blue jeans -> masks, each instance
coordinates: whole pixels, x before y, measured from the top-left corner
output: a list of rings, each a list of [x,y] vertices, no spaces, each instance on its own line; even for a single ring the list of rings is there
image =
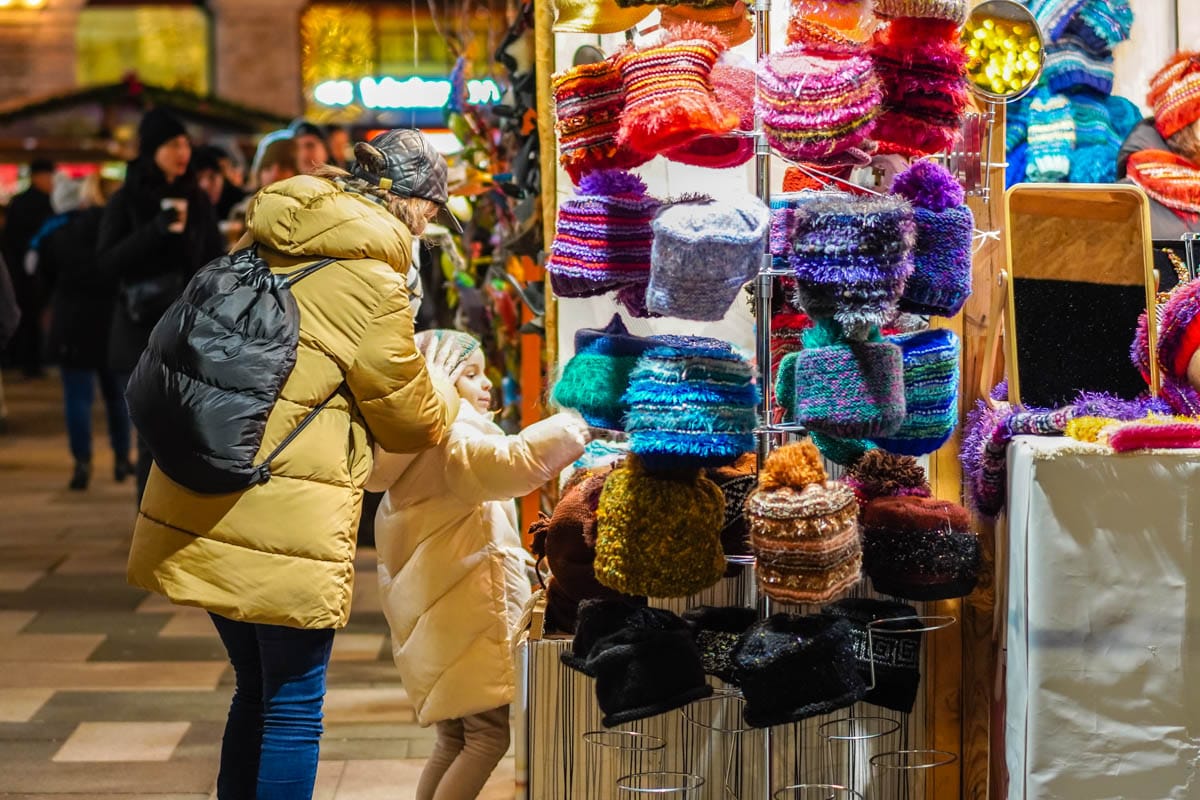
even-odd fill
[[[90,463],[92,459],[92,414],[97,378],[105,405],[109,438],[115,456],[118,461],[128,460],[131,440],[131,423],[124,395],[126,384],[108,369],[93,370],[63,367],[61,371],[64,394],[65,415],[71,452],[76,461]]]
[[[325,680],[334,634],[334,629],[311,630],[238,622],[210,613],[235,671],[235,689],[223,739],[217,790],[219,800],[307,800],[313,796],[322,727],[322,706],[326,688]]]

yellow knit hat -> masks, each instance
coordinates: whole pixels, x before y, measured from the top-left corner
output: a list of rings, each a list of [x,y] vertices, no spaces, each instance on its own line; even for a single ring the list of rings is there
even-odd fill
[[[653,6],[622,8],[613,0],[554,0],[555,15],[554,31],[568,33],[591,33],[595,34],[620,33],[635,26],[655,10]]]

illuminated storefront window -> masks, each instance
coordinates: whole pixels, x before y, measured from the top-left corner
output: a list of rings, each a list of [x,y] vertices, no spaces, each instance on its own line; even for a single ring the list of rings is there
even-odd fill
[[[210,91],[210,20],[204,9],[180,5],[143,5],[139,6],[88,7],[82,10],[76,35],[77,52],[76,69],[78,83],[83,86],[116,83],[132,72],[144,83],[206,94]]]
[[[353,118],[363,112],[382,112],[398,110],[434,111],[445,106],[451,94],[449,75],[456,57],[421,3],[416,11],[409,7],[315,3],[306,8],[301,21],[302,51],[302,72],[309,117],[320,119]],[[489,76],[489,58],[494,32],[489,25],[489,13],[478,14],[478,29],[473,29],[472,78],[467,84],[468,102],[479,104],[497,103],[500,98],[500,88]]]

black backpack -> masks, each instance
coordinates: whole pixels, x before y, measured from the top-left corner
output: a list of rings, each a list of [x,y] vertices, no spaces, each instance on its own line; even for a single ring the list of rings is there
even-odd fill
[[[268,416],[295,364],[299,330],[299,311],[290,287],[336,259],[324,259],[285,276],[274,274],[253,247],[217,258],[198,271],[155,326],[127,387],[128,407],[138,434],[145,440],[159,469],[175,482],[192,491],[209,494],[237,492],[269,480],[271,463],[340,391],[342,386],[311,411],[262,463],[253,463],[263,441]]]

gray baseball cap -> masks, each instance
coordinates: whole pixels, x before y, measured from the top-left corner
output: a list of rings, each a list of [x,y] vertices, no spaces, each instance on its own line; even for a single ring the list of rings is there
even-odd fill
[[[399,197],[414,197],[429,200],[440,207],[443,222],[461,233],[461,224],[446,206],[448,199],[447,183],[448,167],[444,158],[421,132],[415,129],[392,129],[376,136],[368,142],[384,155],[385,164],[377,173],[356,162],[351,169],[353,175],[376,184]]]

